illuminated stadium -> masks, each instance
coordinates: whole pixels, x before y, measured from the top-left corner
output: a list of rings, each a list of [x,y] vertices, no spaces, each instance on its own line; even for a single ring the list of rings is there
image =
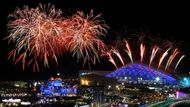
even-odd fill
[[[165,45],[168,44],[173,44],[169,42],[161,42],[159,43],[163,45],[158,46],[157,42],[154,41],[156,39],[152,39],[153,41],[146,43],[142,43],[144,42],[138,39],[142,38],[140,37],[136,39],[134,38],[135,41],[130,41],[132,43],[130,46],[129,40],[120,41],[116,44],[120,44],[120,46],[115,46],[106,53],[110,62],[114,65],[116,69],[113,73],[106,74],[106,77],[114,78],[118,80],[118,82],[133,84],[137,84],[158,85],[177,85],[177,83],[176,79],[169,75],[175,73],[172,71],[177,71],[178,66],[181,61],[185,56],[180,54],[180,49],[178,48],[172,47],[169,45]],[[154,47],[148,43],[155,43]],[[136,45],[134,50],[132,46]],[[149,39],[147,37],[143,37],[145,39]],[[141,42],[140,43],[140,44],[136,42],[137,41]],[[170,74],[166,74],[166,72],[169,72]],[[164,45],[164,48],[161,47]]]
[[[175,79],[172,77],[163,73],[160,71],[152,69],[151,68],[141,64],[129,64],[129,65],[121,67],[122,68],[117,69],[113,72],[106,75],[106,77],[109,77],[117,79],[120,82],[126,82],[130,84],[155,84],[172,85],[176,85],[177,83],[176,79]]]

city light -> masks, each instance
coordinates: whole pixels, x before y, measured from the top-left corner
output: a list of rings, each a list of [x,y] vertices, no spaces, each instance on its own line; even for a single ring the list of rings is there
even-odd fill
[[[89,83],[90,82],[86,80],[85,83],[85,85],[88,85]]]
[[[176,91],[176,97],[178,100],[179,96],[179,91]]]
[[[83,80],[83,78],[81,81],[81,85],[87,85],[88,86],[89,85],[89,81],[87,80]]]
[[[156,77],[156,78],[157,83],[160,79],[159,77]]]
[[[82,83],[80,84],[84,85],[85,83],[85,81],[83,80],[81,80]]]
[[[108,85],[108,89],[112,88],[111,87],[111,85]]]
[[[119,89],[119,85],[116,85],[116,89]]]

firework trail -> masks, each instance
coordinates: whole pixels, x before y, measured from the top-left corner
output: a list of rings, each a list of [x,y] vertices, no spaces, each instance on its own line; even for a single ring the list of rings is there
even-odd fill
[[[151,64],[155,56],[159,49],[159,47],[155,46],[154,47],[152,50],[152,52],[150,57],[149,66],[151,66]]]
[[[125,41],[127,50],[125,50],[127,53],[132,63],[133,63],[132,53],[131,50],[127,41]]]
[[[109,56],[109,61],[117,68],[118,68],[111,54],[113,52],[107,52],[108,58]]]
[[[186,55],[182,55],[178,61],[176,65],[174,70],[176,70],[178,66],[181,61],[185,56]]]
[[[166,65],[165,70],[169,67],[176,56],[179,52],[178,53],[178,49],[175,49],[171,56],[169,58]]]
[[[113,48],[111,48],[111,50],[105,54],[108,56],[110,62],[117,68],[118,68],[116,61],[113,59],[116,58],[111,55],[116,55],[119,60],[122,64],[123,67],[125,64],[122,57],[120,53],[117,49]],[[171,54],[166,62],[165,71],[168,69],[173,62],[176,57],[179,53],[179,52],[178,48],[177,48],[173,49],[173,50]],[[153,61],[156,57],[158,52],[160,49],[161,48],[155,45],[152,49],[150,54],[149,67],[150,67]],[[163,62],[166,58],[169,53],[169,51],[172,49],[170,48],[169,48],[163,52],[159,60],[159,62],[157,66],[158,70],[159,69]],[[140,50],[140,59],[142,63],[143,60],[144,55],[145,57],[145,49],[146,49],[144,44],[141,43],[139,46]],[[125,41],[126,49],[123,50],[127,52],[127,54],[131,60],[131,63],[133,63],[132,55],[131,50],[129,46],[128,41]],[[177,64],[176,65],[175,69],[176,69],[181,60],[186,56],[182,56],[179,60]]]
[[[123,60],[118,50],[114,49],[112,50],[111,51],[119,58],[123,65],[125,65]]]
[[[159,62],[158,67],[159,68],[162,63],[164,59],[168,54],[168,52],[170,49],[170,48],[166,50],[162,55]]]
[[[141,44],[140,47],[140,51],[141,61],[142,63],[144,55],[145,49],[145,45]]]
[[[117,50],[113,48],[108,52],[107,51],[105,55],[107,55],[109,59],[110,62],[117,68],[118,68],[116,63],[113,57],[112,58],[112,53],[116,55],[120,60],[123,66],[125,64],[118,50]]]

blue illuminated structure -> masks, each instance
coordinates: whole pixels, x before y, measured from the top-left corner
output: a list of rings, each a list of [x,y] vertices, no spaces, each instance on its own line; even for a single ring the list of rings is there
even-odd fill
[[[50,80],[46,83],[48,84],[45,84],[41,85],[40,90],[42,95],[47,96],[76,96],[77,92],[77,87],[72,86],[68,86],[64,85],[62,80]]]
[[[181,78],[179,82],[180,86],[180,87],[185,88],[186,87],[190,87],[190,77],[183,77],[185,78]]]
[[[145,65],[139,64],[130,64],[126,66],[124,66],[122,67],[109,74],[106,75],[106,77],[109,77],[117,79],[120,82],[125,82],[134,83],[151,84],[156,84],[154,83],[163,84],[172,85],[176,85],[177,83],[176,79],[172,77],[161,72],[162,71],[155,70]]]

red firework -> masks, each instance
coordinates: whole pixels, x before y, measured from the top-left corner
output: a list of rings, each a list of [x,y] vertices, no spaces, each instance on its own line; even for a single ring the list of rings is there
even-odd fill
[[[59,9],[55,9],[55,7],[50,5],[46,6],[41,5],[36,8],[30,8],[26,6],[22,9],[17,8],[13,14],[10,14],[10,20],[8,24],[9,31],[10,33],[8,37],[5,37],[11,41],[16,42],[16,48],[9,53],[9,57],[13,57],[15,63],[22,61],[23,69],[25,68],[25,65],[33,64],[33,70],[37,69],[39,71],[38,65],[39,61],[43,61],[44,66],[49,67],[49,60],[53,60],[58,64],[57,58],[64,53],[69,51],[75,56],[76,54],[78,59],[83,58],[85,63],[90,61],[95,63],[98,58],[99,54],[103,51],[105,51],[106,47],[103,41],[99,39],[99,35],[105,35],[107,26],[101,19],[99,21],[100,15],[93,17],[93,11],[87,16],[82,12],[78,12],[70,17],[66,18],[62,16],[62,11]]]

